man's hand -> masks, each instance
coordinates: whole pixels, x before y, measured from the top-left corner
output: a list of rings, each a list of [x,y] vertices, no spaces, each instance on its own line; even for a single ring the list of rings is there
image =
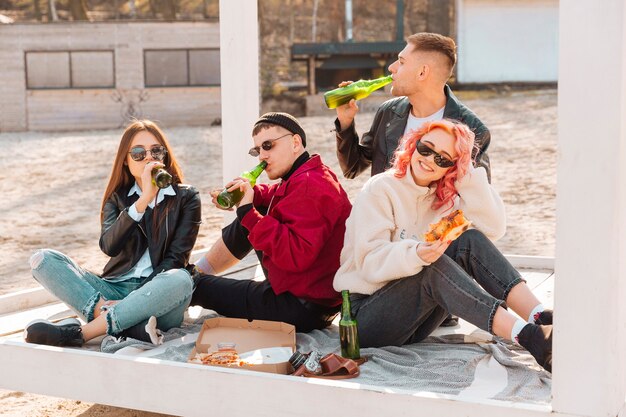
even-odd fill
[[[217,199],[218,195],[222,192],[223,188],[221,189],[215,189],[210,191],[210,194],[212,198],[211,202],[213,203],[216,208],[226,211],[232,211],[235,209],[231,208],[225,208],[218,204]]]
[[[235,206],[239,207],[239,206],[253,203],[254,195],[254,191],[250,184],[249,180],[241,177],[237,177],[226,185],[227,191],[231,192],[239,188],[243,193],[244,191],[244,196],[240,202]]]
[[[350,102],[336,108],[337,115],[342,131],[348,128],[352,123],[355,117],[359,110],[358,106],[355,99],[351,99]],[[337,87],[343,87],[349,85],[354,82],[350,81],[342,81]]]
[[[417,254],[423,261],[428,263],[432,263],[439,259],[447,249],[451,243],[451,241],[436,241],[434,242],[419,242],[417,248]]]

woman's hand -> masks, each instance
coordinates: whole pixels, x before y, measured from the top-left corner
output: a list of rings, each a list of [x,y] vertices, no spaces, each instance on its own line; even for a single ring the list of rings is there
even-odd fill
[[[434,242],[419,242],[417,248],[417,254],[423,261],[428,263],[432,263],[439,259],[447,249],[451,243],[451,241],[436,241]]]
[[[136,205],[137,212],[141,213],[145,212],[146,207],[154,200],[156,196],[159,189],[152,181],[152,170],[157,167],[164,167],[165,165],[160,162],[153,161],[146,163],[141,178],[141,189],[142,193],[141,197],[137,200]]]

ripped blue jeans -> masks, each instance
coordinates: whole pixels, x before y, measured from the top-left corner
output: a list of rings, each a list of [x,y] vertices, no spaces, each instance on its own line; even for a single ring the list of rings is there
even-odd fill
[[[122,331],[153,316],[157,317],[158,328],[165,331],[182,323],[185,312],[191,300],[192,288],[192,281],[189,273],[183,269],[172,269],[156,275],[151,279],[145,277],[129,279],[117,282],[108,281],[91,272],[84,269],[67,256],[55,250],[43,249],[34,253],[30,260],[33,277],[46,289],[74,310],[85,322],[94,320],[94,309],[100,299],[120,301],[108,309],[107,320],[107,334],[116,335]]]

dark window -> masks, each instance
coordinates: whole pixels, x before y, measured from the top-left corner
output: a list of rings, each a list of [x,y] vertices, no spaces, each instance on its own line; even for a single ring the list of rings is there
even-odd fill
[[[145,74],[145,87],[205,86],[211,86],[220,85],[220,58],[218,49],[180,49],[176,50],[144,50]]]
[[[25,54],[27,87],[29,89],[111,88],[115,88],[114,63],[114,56],[113,51],[30,51]]]

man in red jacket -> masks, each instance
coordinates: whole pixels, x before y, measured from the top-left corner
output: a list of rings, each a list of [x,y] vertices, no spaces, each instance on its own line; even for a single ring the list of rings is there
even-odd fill
[[[191,304],[205,307],[228,317],[281,321],[293,324],[300,333],[326,327],[336,315],[341,303],[341,297],[332,287],[333,278],[338,267],[345,231],[345,222],[351,210],[351,205],[335,174],[323,164],[319,155],[309,155],[306,151],[306,135],[298,121],[291,115],[284,113],[267,113],[257,120],[252,133],[254,144],[249,153],[267,162],[266,173],[271,180],[280,179],[280,183],[251,186],[247,179],[237,178],[226,185],[231,189],[240,188],[245,194],[237,208],[237,219],[222,231],[222,238],[216,242],[207,254],[196,263],[195,288]],[[266,281],[236,280],[215,276],[245,257],[253,249],[257,252],[265,275]]]

